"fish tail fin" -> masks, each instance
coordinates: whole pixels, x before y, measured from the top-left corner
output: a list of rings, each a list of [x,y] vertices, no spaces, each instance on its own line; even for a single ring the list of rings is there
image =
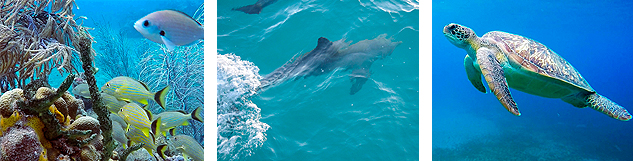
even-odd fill
[[[259,14],[263,8],[262,5],[258,4],[252,4],[254,5],[249,5],[238,8],[234,8],[231,10],[235,10],[244,12],[248,14]]]
[[[152,115],[151,111],[147,110],[145,105],[143,108],[143,109],[146,113],[147,117],[148,115],[148,120],[151,120],[149,121],[153,120],[153,113]]]
[[[165,108],[165,98],[167,94],[168,93],[169,93],[170,86],[168,86],[159,91],[154,94],[154,99],[164,110]]]
[[[159,118],[158,118],[154,121],[153,121],[151,125],[151,129],[153,134],[157,134],[157,132],[160,132],[160,127],[162,123],[161,118],[160,116]]]
[[[201,106],[197,108],[192,112],[191,116],[192,118],[192,119],[196,120],[202,123],[203,123],[203,117],[202,119],[201,115],[203,111],[202,110],[202,106]]]
[[[171,136],[175,136],[176,132],[176,128],[173,128],[169,130],[169,132]]]
[[[164,160],[165,160],[165,154],[164,154],[167,149],[167,145],[161,145],[159,146],[158,146],[156,151],[157,151],[160,157]]]

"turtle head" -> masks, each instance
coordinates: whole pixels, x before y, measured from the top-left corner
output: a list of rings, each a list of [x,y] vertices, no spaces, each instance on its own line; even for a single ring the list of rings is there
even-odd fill
[[[451,24],[446,25],[443,30],[444,34],[451,43],[460,48],[466,49],[469,45],[470,45],[469,40],[473,40],[477,38],[477,36],[474,31],[469,28],[455,23],[451,23]]]

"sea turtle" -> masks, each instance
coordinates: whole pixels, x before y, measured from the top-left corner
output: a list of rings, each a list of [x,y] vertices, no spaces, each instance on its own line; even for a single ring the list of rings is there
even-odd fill
[[[479,38],[474,31],[467,27],[452,23],[445,26],[443,30],[444,34],[452,44],[467,51],[464,63],[468,79],[479,91],[487,93],[481,79],[482,74],[491,90],[506,109],[515,115],[520,116],[518,108],[511,95],[509,87],[531,94],[548,98],[559,98],[576,107],[583,108],[588,106],[613,118],[624,121],[630,120],[631,116],[626,109],[596,92],[572,65],[546,46],[536,41],[522,36],[499,31],[491,31]]]

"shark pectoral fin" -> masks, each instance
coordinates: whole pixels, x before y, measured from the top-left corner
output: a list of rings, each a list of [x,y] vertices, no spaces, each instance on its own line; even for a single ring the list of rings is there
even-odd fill
[[[163,42],[166,46],[168,50],[169,51],[173,51],[176,45],[164,36],[161,36],[161,38]]]
[[[505,77],[504,72],[502,67],[496,58],[495,53],[491,50],[487,48],[480,48],[477,52],[477,61],[480,67],[482,73],[485,79],[488,83],[489,87],[503,106],[510,112],[520,117],[520,113],[516,104],[512,97]]]
[[[481,76],[481,72],[476,69],[473,63],[473,59],[466,55],[466,57],[464,59],[464,66],[466,70],[467,75],[469,80],[475,88],[476,88],[481,92],[486,93],[486,89],[483,84],[482,81]]]
[[[350,76],[349,74],[351,82],[353,83],[351,88],[350,91],[350,95],[353,95],[359,91],[366,82],[371,74],[367,68],[363,68],[359,69],[355,69]]]

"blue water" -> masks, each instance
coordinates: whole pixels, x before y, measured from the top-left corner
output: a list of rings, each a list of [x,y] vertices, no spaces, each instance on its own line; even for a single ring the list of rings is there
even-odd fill
[[[497,30],[521,35],[538,41],[546,45],[573,65],[598,93],[605,96],[631,111],[633,107],[631,96],[633,72],[630,63],[633,59],[630,55],[633,50],[633,31],[627,29],[633,24],[633,2],[629,1],[477,1],[449,1],[435,0],[433,4],[432,36],[433,46],[433,128],[433,160],[631,160],[633,156],[633,124],[613,119],[606,115],[589,108],[577,108],[558,99],[550,99],[531,95],[515,90],[511,90],[512,95],[517,103],[522,115],[518,117],[511,114],[499,103],[492,93],[484,94],[475,89],[468,80],[463,65],[465,51],[452,45],[442,33],[442,28],[449,23],[458,23],[470,27],[480,36],[489,31]]]
[[[217,11],[218,31],[218,160],[418,160],[418,117],[419,91],[418,52],[419,32],[417,2],[395,1],[279,1],[264,8],[260,14],[250,15],[230,9],[255,3],[255,1],[218,1]],[[349,95],[351,84],[347,71],[338,70],[318,76],[287,81],[259,92],[255,91],[261,78],[281,66],[293,57],[310,51],[316,47],[318,37],[324,37],[332,41],[344,39],[353,43],[372,38],[385,33],[395,41],[403,41],[389,57],[375,61],[371,67],[372,76],[356,95]]]

